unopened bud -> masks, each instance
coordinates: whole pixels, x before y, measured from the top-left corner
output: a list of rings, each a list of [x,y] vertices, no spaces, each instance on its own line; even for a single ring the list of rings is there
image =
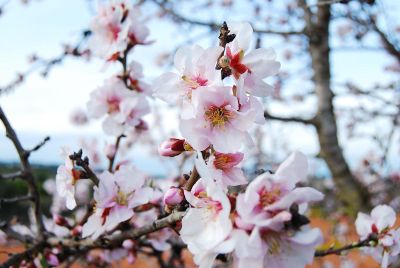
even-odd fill
[[[63,216],[59,215],[55,215],[54,214],[53,219],[55,223],[56,224],[60,226],[67,226],[65,227],[69,226],[69,223],[67,221]]]
[[[182,188],[172,187],[165,193],[163,201],[165,205],[172,206],[174,206],[180,204],[183,200],[184,196]]]
[[[82,226],[80,225],[78,225],[74,227],[71,231],[71,235],[74,236],[80,236],[82,232]]]
[[[166,141],[165,141],[159,146],[158,151],[161,156],[164,156],[173,157],[178,155],[185,151],[184,144],[185,144],[185,140],[181,139],[171,138]]]
[[[134,246],[134,242],[132,240],[128,239],[126,240],[124,240],[122,244],[123,248],[128,249],[128,250],[133,248]]]

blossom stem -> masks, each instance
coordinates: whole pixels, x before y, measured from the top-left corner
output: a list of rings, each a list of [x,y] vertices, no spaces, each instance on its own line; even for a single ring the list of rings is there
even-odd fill
[[[190,191],[196,182],[199,180],[200,176],[195,166],[194,166],[191,173],[189,178],[184,187],[185,190]]]
[[[125,137],[125,135],[121,135],[117,137],[115,144],[115,152],[112,156],[111,158],[110,156],[109,162],[108,171],[111,172],[113,171],[113,167],[118,150],[120,143],[120,142],[123,137]]]
[[[372,235],[365,239],[358,242],[355,242],[345,246],[337,248],[332,248],[325,250],[317,250],[314,255],[316,257],[323,257],[329,255],[339,255],[343,254],[343,252],[354,249],[364,247],[369,247],[371,246],[371,242],[376,242],[377,238]]]

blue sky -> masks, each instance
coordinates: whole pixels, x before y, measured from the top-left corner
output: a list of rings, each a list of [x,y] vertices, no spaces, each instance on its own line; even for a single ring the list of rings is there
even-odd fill
[[[94,59],[89,62],[68,58],[63,65],[54,68],[48,78],[44,79],[38,74],[31,75],[24,84],[10,94],[0,97],[0,103],[11,121],[20,134],[23,142],[27,147],[35,145],[43,136],[50,135],[52,139],[45,148],[33,156],[33,161],[43,163],[59,163],[58,152],[60,147],[67,144],[73,148],[78,147],[78,137],[103,137],[99,122],[83,128],[76,128],[69,123],[69,113],[77,107],[84,107],[89,97],[90,92],[103,82],[116,68],[109,66],[105,66],[102,61]],[[78,38],[82,29],[87,28],[93,12],[88,7],[87,1],[80,0],[57,1],[53,0],[32,1],[28,6],[21,5],[20,1],[11,1],[0,18],[0,85],[5,85],[14,78],[16,72],[26,70],[29,66],[27,62],[28,56],[35,52],[44,57],[51,57],[60,53],[62,42],[72,43]],[[371,85],[375,82],[390,79],[388,75],[382,73],[382,65],[392,60],[380,53],[365,53],[352,51],[342,51],[334,54],[333,63],[335,79],[339,81],[350,80],[365,85]],[[179,35],[171,23],[153,20],[149,25],[154,40],[156,36],[159,41],[148,47],[139,48],[134,52],[133,57],[144,64],[145,72],[150,80],[163,71],[154,63],[157,53],[168,52],[185,39]],[[289,146],[294,149],[300,149],[310,154],[319,151],[314,139],[315,131],[294,126],[292,128],[281,130],[294,142]],[[12,161],[17,159],[12,147],[4,137],[0,137],[0,161]],[[364,153],[359,143],[346,148],[346,152],[352,159]],[[139,162],[147,170],[152,171],[155,161],[146,157]],[[167,119],[169,128],[174,129],[177,125],[171,112]],[[273,104],[272,109],[281,112],[288,111],[287,107]],[[392,1],[383,1],[390,6],[400,6]],[[274,42],[271,38],[271,45],[274,46]],[[358,100],[342,100],[352,102]],[[314,105],[307,102],[306,106]],[[202,41],[208,45],[210,42]]]

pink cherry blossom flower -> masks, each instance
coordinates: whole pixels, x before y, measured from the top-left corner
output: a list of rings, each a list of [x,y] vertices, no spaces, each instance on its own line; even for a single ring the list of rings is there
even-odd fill
[[[196,167],[199,173],[204,178],[208,178],[213,180],[225,190],[228,186],[234,186],[248,183],[241,168],[236,166],[243,160],[243,153],[231,153],[225,154],[216,152],[210,156],[206,164],[199,153],[199,159],[196,159]]]
[[[253,122],[254,116],[250,113],[242,113],[238,111],[239,107],[238,99],[232,95],[232,91],[231,87],[205,87],[200,90],[193,91],[192,100],[194,111],[194,117],[189,119],[181,119],[180,130],[182,135],[191,146],[196,150],[201,151],[212,145],[217,152],[226,153],[238,151],[242,145],[249,137],[248,131]]]
[[[142,93],[146,95],[150,95],[152,93],[151,91],[152,89],[150,85],[146,83],[142,80],[144,76],[143,73],[143,66],[139,63],[135,61],[131,61],[131,62],[128,67],[129,72],[128,83],[129,81],[129,86],[132,88],[137,92]]]
[[[125,86],[122,80],[116,77],[112,77],[107,79],[102,86],[98,88],[90,94],[90,99],[87,105],[89,117],[90,116],[94,118],[99,118],[106,114],[113,115],[117,115],[121,110],[121,102],[130,96],[131,96],[135,93],[129,91]]]
[[[150,112],[150,107],[146,97],[138,95],[136,96],[132,96],[122,101],[120,105],[121,109],[120,113],[115,117],[116,121],[122,124],[126,127],[134,127],[138,126],[141,122],[141,118]]]
[[[186,46],[179,48],[175,55],[174,62],[175,67],[179,73],[169,72],[165,73],[155,80],[153,86],[155,91],[154,95],[169,103],[175,104],[177,103],[182,103],[183,100],[190,101],[192,92],[201,87],[213,85],[221,85],[220,72],[215,69],[218,58],[222,51],[222,47],[212,47],[208,49],[204,49],[196,44],[192,46]]]
[[[231,206],[228,198],[221,188],[218,187],[213,181],[209,180],[199,179],[190,192],[185,191],[185,197],[191,206],[182,220],[182,227],[180,234],[183,241],[188,245],[188,249],[192,252],[197,252],[213,248],[226,239],[232,229],[232,224],[230,218],[229,219]]]
[[[126,47],[128,43],[127,36],[128,36],[129,26],[126,22],[124,24],[123,20],[129,11],[130,4],[129,1],[123,0],[118,0],[112,1],[106,5],[99,6],[97,15],[92,21],[90,27],[92,35],[89,41],[89,48],[98,56],[108,60],[116,53],[123,51]]]
[[[130,45],[140,45],[149,44],[153,42],[147,40],[148,36],[149,36],[150,32],[148,28],[144,23],[144,20],[141,19],[142,15],[139,9],[132,9],[129,13],[127,19],[127,23],[129,24],[128,31],[128,38]]]
[[[146,203],[151,199],[153,191],[151,188],[143,187],[145,181],[145,177],[142,173],[132,166],[128,165],[123,165],[113,174],[106,171],[99,175],[99,186],[94,187],[94,198],[96,202],[96,212],[90,216],[87,223],[83,227],[83,236],[85,237],[91,235],[95,238],[102,234],[105,231],[109,231],[115,228],[118,224],[131,218],[134,214],[133,208]]]
[[[238,267],[248,267],[261,268],[265,267],[280,268],[304,267],[312,262],[314,255],[316,246],[322,243],[322,235],[319,229],[304,229],[293,234],[289,234],[285,232],[275,232],[267,231],[261,232],[256,228],[248,235],[246,232],[239,230],[234,233],[237,242],[235,247],[234,258]]]
[[[361,239],[367,239],[371,235],[376,236],[378,242],[375,248],[368,248],[364,250],[367,254],[368,253],[377,259],[382,262],[382,267],[386,268],[391,262],[395,261],[396,256],[400,254],[400,228],[395,230],[393,227],[396,221],[396,213],[390,206],[384,205],[379,205],[372,210],[370,215],[359,212],[355,223],[357,232]]]
[[[280,68],[280,63],[275,60],[276,56],[273,49],[259,48],[246,53],[249,47],[252,36],[253,30],[250,24],[246,22],[233,22],[228,24],[231,33],[236,34],[235,38],[232,42],[227,44],[226,51],[226,56],[227,58],[234,77],[237,81],[242,75],[244,78],[244,86],[247,92],[256,96],[266,96],[271,93],[273,87],[262,80],[273,75],[277,74]]]
[[[265,173],[259,176],[249,184],[245,193],[238,195],[236,208],[239,216],[237,219],[236,224],[242,228],[248,229],[256,226],[276,231],[280,231],[283,227],[283,222],[291,220],[291,213],[288,211],[292,204],[305,205],[309,202],[319,201],[323,198],[323,194],[311,187],[301,187],[295,188],[296,183],[305,179],[307,174],[307,157],[296,151],[286,160],[279,167],[275,174]]]
[[[61,155],[65,160],[65,164],[58,167],[57,171],[56,180],[56,188],[57,192],[60,196],[65,198],[67,208],[71,210],[76,207],[75,194],[75,186],[76,182],[80,179],[81,173],[78,169],[76,169],[73,162],[69,157],[72,153],[71,149],[64,147],[66,148],[62,148]]]

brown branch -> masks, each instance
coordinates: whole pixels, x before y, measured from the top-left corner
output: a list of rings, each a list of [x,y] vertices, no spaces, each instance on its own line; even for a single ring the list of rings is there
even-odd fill
[[[34,238],[29,235],[24,235],[17,232],[13,230],[7,222],[0,222],[0,229],[4,231],[8,237],[15,239],[25,244],[28,243],[32,243]]]
[[[378,35],[380,38],[382,42],[384,47],[385,47],[387,52],[391,55],[396,58],[399,63],[400,63],[400,50],[396,47],[394,43],[390,41],[387,35],[378,27],[376,22],[375,19],[372,18],[371,20],[371,24],[373,29]]]
[[[190,191],[196,182],[199,180],[200,176],[195,166],[194,166],[189,178],[184,187],[185,190]]]
[[[16,171],[16,172],[5,174],[0,174],[0,179],[9,180],[14,180],[18,178],[23,178],[23,174],[24,175],[21,171]]]
[[[116,157],[119,147],[121,139],[125,137],[125,135],[121,135],[117,137],[115,144],[115,152],[113,156],[109,159],[109,162],[108,171],[111,172],[113,171],[113,167]]]
[[[311,125],[315,125],[315,118],[305,119],[297,117],[284,117],[272,115],[267,111],[264,111],[264,117],[267,119],[275,120],[285,122],[293,122]]]
[[[35,198],[34,197],[30,195],[26,195],[24,196],[20,196],[9,198],[1,198],[0,201],[0,207],[1,207],[6,203],[11,203],[25,201],[31,201]]]
[[[38,229],[38,235],[39,240],[42,240],[44,231],[45,231],[42,219],[42,215],[39,192],[35,180],[29,160],[29,151],[25,150],[21,144],[16,133],[10,123],[4,112],[0,106],[0,119],[3,123],[6,130],[6,135],[12,142],[19,156],[21,168],[22,178],[27,182],[29,195],[32,196],[32,203],[36,222]]]
[[[184,16],[176,12],[173,8],[169,8],[166,6],[167,2],[168,1],[165,1],[149,0],[159,6],[164,13],[170,15],[175,21],[187,23],[194,25],[200,26],[207,27],[211,28],[212,30],[216,30],[220,28],[221,23],[213,22],[206,22],[193,19]],[[304,30],[296,31],[297,30],[289,31],[283,31],[268,29],[264,29],[254,28],[253,26],[253,31],[260,34],[269,34],[287,36],[296,35],[300,35],[304,34]]]
[[[82,155],[83,153],[81,148],[78,152],[75,152],[71,155],[68,157],[72,160],[75,161],[75,164],[80,167],[85,171],[85,176],[86,176],[96,185],[100,184],[99,183],[99,180],[97,176],[90,167],[89,164],[89,160],[87,156],[82,159]]]
[[[0,268],[19,267],[19,264],[24,260],[30,260],[34,259],[36,254],[42,250],[45,244],[41,242],[37,244],[28,249],[23,252],[15,254],[14,254],[7,260],[0,265]]]
[[[332,248],[325,250],[317,250],[314,255],[316,257],[323,257],[329,255],[341,255],[345,251],[363,247],[370,247],[372,243],[377,241],[377,239],[374,235],[370,235],[369,237],[365,239],[342,247],[336,248]]]
[[[38,150],[46,144],[46,141],[47,143],[50,139],[49,135],[48,137],[47,135],[43,140],[42,142],[41,142],[33,148],[29,150],[26,150],[26,154],[29,156],[32,152],[34,152]]]
[[[51,237],[47,239],[47,243],[51,246],[57,246],[59,245],[70,248],[77,247],[81,248],[83,250],[88,250],[96,248],[108,248],[119,247],[124,240],[129,239],[137,239],[143,236],[157,231],[164,228],[173,226],[182,219],[186,212],[174,211],[168,216],[158,220],[156,220],[152,223],[136,229],[124,231],[116,234],[103,237],[96,240],[89,238],[84,239],[80,240],[72,239],[66,239]]]

